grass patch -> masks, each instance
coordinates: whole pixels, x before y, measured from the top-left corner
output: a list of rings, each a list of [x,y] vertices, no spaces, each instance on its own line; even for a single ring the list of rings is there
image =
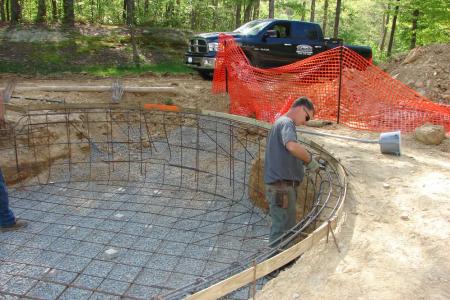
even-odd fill
[[[182,61],[185,47],[180,47],[177,43],[183,44],[185,40],[184,33],[167,29],[154,29],[155,33],[152,37],[152,41],[145,41],[142,37],[138,38],[138,47],[142,60],[141,67],[136,67],[132,61],[132,47],[129,41],[129,36],[120,32],[111,31],[110,34],[105,34],[106,31],[94,36],[73,32],[67,35],[67,39],[55,42],[51,41],[30,42],[26,40],[18,42],[0,38],[0,72],[9,73],[56,75],[64,73],[80,73],[106,77],[113,76],[138,75],[145,73],[170,73],[175,74],[192,73],[193,71],[185,66]],[[160,35],[163,31],[166,35]]]

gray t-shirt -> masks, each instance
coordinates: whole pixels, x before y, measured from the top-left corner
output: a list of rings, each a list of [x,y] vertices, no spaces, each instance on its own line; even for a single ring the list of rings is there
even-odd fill
[[[303,161],[293,156],[286,148],[286,144],[290,141],[297,141],[295,124],[293,120],[285,116],[280,116],[275,122],[267,138],[265,157],[264,178],[265,183],[272,183],[279,180],[295,180],[301,182],[304,175]]]

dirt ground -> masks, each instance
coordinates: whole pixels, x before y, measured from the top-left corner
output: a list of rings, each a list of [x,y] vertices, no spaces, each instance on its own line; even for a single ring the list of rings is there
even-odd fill
[[[327,245],[324,240],[304,255],[290,268],[268,283],[256,298],[261,299],[353,299],[450,299],[450,258],[448,254],[450,247],[450,204],[449,200],[450,186],[450,169],[449,138],[440,146],[426,146],[416,142],[411,135],[403,135],[402,155],[398,157],[380,154],[378,145],[349,142],[313,137],[318,142],[340,159],[348,172],[349,182],[349,193],[345,203],[344,221],[337,235],[340,253],[331,241]],[[377,138],[377,134],[356,132],[341,127],[330,131],[334,133],[363,137]]]
[[[343,141],[309,136],[338,157],[347,170],[349,178],[349,191],[345,204],[345,219],[336,235],[341,252],[331,243],[321,242],[309,251],[290,268],[268,283],[257,295],[257,299],[405,299],[450,299],[450,201],[450,141],[448,137],[440,146],[427,146],[415,141],[412,135],[403,135],[401,157],[381,154],[378,145]],[[149,76],[122,78],[125,86],[172,86],[177,88],[179,94],[125,94],[124,102],[155,102],[172,103],[187,107],[208,109],[227,112],[228,108],[226,97],[211,95],[211,82],[202,80],[197,76],[185,75],[177,77]],[[108,102],[111,96],[106,93],[68,93],[28,92],[13,95],[24,98],[63,100],[67,102]],[[49,85],[77,84],[96,85],[110,85],[112,80],[92,78],[80,75],[62,78],[43,77],[37,78],[14,77],[20,86],[36,84]],[[342,126],[333,125],[319,130],[338,134],[377,139],[379,134],[351,130]],[[13,103],[23,104],[41,102],[37,100],[12,98]],[[0,88],[14,76],[0,75]]]

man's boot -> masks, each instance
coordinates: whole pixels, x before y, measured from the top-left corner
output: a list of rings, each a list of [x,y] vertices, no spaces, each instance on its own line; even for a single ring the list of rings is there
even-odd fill
[[[4,227],[0,227],[0,233],[1,233],[18,230],[23,228],[27,227],[28,224],[29,223],[23,220],[19,220],[18,218],[14,224]]]

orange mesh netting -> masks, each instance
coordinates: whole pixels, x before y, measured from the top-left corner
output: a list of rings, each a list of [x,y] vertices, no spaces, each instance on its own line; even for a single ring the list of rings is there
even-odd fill
[[[338,121],[354,128],[376,131],[400,130],[404,132],[409,132],[426,123],[443,125],[446,131],[450,133],[450,106],[434,103],[399,81],[394,79],[355,52],[345,47],[338,47],[292,64],[272,69],[263,69],[252,67],[244,53],[231,36],[223,35],[219,36],[220,50],[217,55],[213,83],[213,92],[228,92],[230,97],[230,113],[252,117],[272,123],[277,116],[286,112],[294,100],[300,96],[308,96],[313,102],[316,109],[315,119]]]

